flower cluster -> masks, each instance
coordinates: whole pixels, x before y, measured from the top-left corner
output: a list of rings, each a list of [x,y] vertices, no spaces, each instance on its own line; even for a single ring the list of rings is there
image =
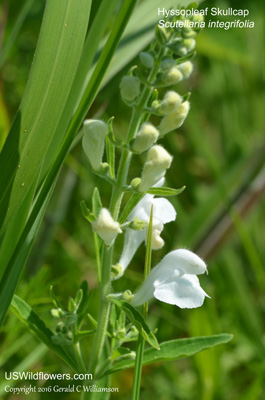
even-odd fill
[[[157,250],[163,247],[164,241],[161,235],[165,224],[176,220],[176,211],[167,199],[155,196],[164,184],[166,172],[171,166],[173,158],[165,148],[158,142],[167,134],[181,127],[190,110],[189,94],[179,94],[176,90],[176,86],[180,81],[189,78],[194,68],[191,61],[196,43],[194,38],[197,32],[189,28],[167,30],[158,28],[156,32],[156,40],[151,46],[150,50],[140,54],[140,63],[129,70],[127,75],[122,78],[120,85],[120,91],[123,101],[133,109],[133,119],[125,142],[116,139],[112,127],[112,120],[107,123],[96,120],[88,120],[84,122],[83,131],[83,149],[94,171],[117,187],[131,192],[137,199],[132,209],[128,206],[127,218],[124,223],[120,223],[116,214],[105,208],[101,208],[96,217],[91,214],[91,222],[92,228],[108,247],[113,245],[118,234],[125,231],[123,249],[119,260],[112,270],[116,272],[114,278],[118,280],[122,276],[140,245],[146,241],[147,231],[152,206],[153,210],[151,250]],[[206,265],[199,257],[187,250],[180,249],[169,253],[151,272],[143,285],[133,298],[131,304],[137,306],[148,301],[153,297],[171,304],[175,304],[182,308],[191,308],[200,306],[207,295],[200,287],[197,275],[206,272]],[[143,166],[141,176],[133,179],[128,187],[126,184],[123,171],[120,175],[124,181],[115,178],[114,167],[109,164],[111,160],[107,157],[107,164],[103,160],[106,137],[113,147],[118,147],[129,155],[146,153],[146,159]],[[156,116],[156,125],[152,121],[152,115]],[[129,166],[124,166],[127,172]]]

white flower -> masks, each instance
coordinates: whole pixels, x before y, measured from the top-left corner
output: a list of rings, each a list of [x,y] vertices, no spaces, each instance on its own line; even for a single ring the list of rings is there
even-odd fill
[[[153,145],[148,152],[147,156],[147,160],[144,165],[141,177],[141,181],[138,188],[139,192],[146,192],[149,188],[153,186],[165,175],[166,171],[170,166],[173,158],[162,146],[158,145]]]
[[[159,114],[163,116],[171,113],[180,105],[182,101],[182,97],[177,93],[173,91],[168,91],[161,102],[157,100],[155,100],[152,104],[152,105]]]
[[[152,249],[160,249],[164,244],[164,240],[159,236],[163,229],[164,224],[172,221],[176,219],[176,211],[170,202],[163,198],[154,198],[154,195],[146,194],[130,214],[128,217],[128,221],[134,221],[135,217],[141,220],[149,222],[150,217],[151,207],[153,204],[153,221],[152,244]],[[123,252],[119,261],[118,264],[121,268],[121,273],[123,273],[129,264],[139,246],[146,238],[146,229],[138,230],[127,229],[125,235]],[[163,185],[164,178],[157,183],[157,187]]]
[[[182,125],[188,114],[190,107],[190,105],[189,101],[184,101],[186,102],[181,103],[173,112],[164,116],[158,128],[160,133],[161,137],[170,132],[178,128]]]
[[[92,227],[93,231],[97,233],[101,238],[107,246],[109,246],[119,233],[123,233],[118,222],[114,221],[110,213],[107,208],[102,208],[96,221],[92,222]]]
[[[103,121],[99,120],[94,120],[85,120],[83,124],[83,128],[84,134],[82,142],[83,149],[90,162],[93,169],[97,171],[100,169],[102,161],[104,150],[105,140],[107,133],[107,125]]]
[[[176,305],[181,308],[195,308],[202,305],[205,297],[209,297],[200,286],[197,276],[207,271],[206,265],[202,259],[195,254],[188,250],[180,249],[168,253],[156,267],[151,272],[142,286],[132,299],[131,304],[134,306],[138,306],[143,304],[148,301],[153,297],[166,303]]]
[[[141,153],[149,149],[157,140],[159,136],[159,132],[151,123],[147,122],[142,125],[140,129],[137,133],[135,137],[132,141],[130,145],[131,145],[133,151],[135,151]]]

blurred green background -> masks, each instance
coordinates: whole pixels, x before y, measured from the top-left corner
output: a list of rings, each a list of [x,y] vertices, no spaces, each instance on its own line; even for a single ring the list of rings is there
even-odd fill
[[[170,198],[178,213],[176,221],[166,226],[162,235],[166,243],[163,249],[153,254],[153,266],[171,249],[184,247],[196,252],[208,263],[209,275],[200,277],[201,285],[211,297],[200,309],[184,310],[156,301],[151,302],[149,315],[150,325],[159,329],[157,335],[160,341],[176,338],[227,332],[234,334],[234,340],[228,344],[201,353],[189,359],[145,367],[143,371],[142,400],[154,396],[160,400],[261,400],[265,398],[265,338],[264,334],[265,250],[265,204],[264,193],[265,189],[264,82],[262,78],[263,38],[263,15],[260,3],[247,1],[213,1],[202,3],[201,7],[211,6],[241,8],[249,8],[249,18],[255,22],[255,29],[205,29],[197,37],[197,55],[194,61],[194,71],[190,79],[176,88],[182,95],[191,90],[191,111],[183,126],[176,132],[166,136],[161,143],[174,155],[173,164],[166,177],[170,187],[187,186],[185,192],[176,198]],[[92,233],[88,224],[81,214],[79,204],[82,198],[89,204],[94,186],[100,186],[104,206],[108,206],[110,186],[92,175],[78,142],[66,161],[38,237],[17,292],[24,299],[51,324],[49,317],[50,304],[49,287],[53,283],[56,292],[64,303],[75,293],[82,279],[87,279],[91,289],[95,288],[90,314],[97,316],[97,275]],[[4,0],[0,5],[0,44],[2,48],[0,55],[0,132],[2,138],[7,134],[24,91],[38,37],[45,1]],[[0,335],[0,371],[23,370],[68,373],[67,367],[18,322],[10,312]],[[117,137],[125,134],[131,112],[119,97],[119,83],[122,76],[138,59],[134,59],[101,90],[88,115],[106,120],[115,115],[114,129]],[[144,250],[143,246],[137,253],[124,278],[114,283],[114,290],[135,289],[142,280]],[[113,375],[112,386],[119,386],[120,392],[111,399],[129,399],[133,376],[132,369]],[[144,158],[134,157],[131,178],[139,175]],[[55,398],[76,399],[76,394],[58,394]],[[32,399],[45,399],[51,395],[43,393],[41,397],[30,395]],[[0,396],[6,396],[0,383]],[[117,260],[122,245],[117,245]]]

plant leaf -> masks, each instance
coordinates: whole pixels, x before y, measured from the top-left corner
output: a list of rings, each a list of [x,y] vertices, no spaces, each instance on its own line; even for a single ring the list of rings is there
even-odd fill
[[[21,204],[37,181],[47,149],[53,138],[75,76],[82,50],[87,28],[90,6],[90,1],[85,0],[61,2],[47,0],[42,27],[34,60],[27,86],[21,105],[0,156],[0,168],[4,173],[0,182],[0,217],[1,235],[6,229],[8,224],[20,208]],[[28,215],[28,208],[23,211]]]
[[[58,355],[72,368],[77,371],[79,369],[77,365],[73,359],[67,354],[63,346],[58,345],[54,344],[52,339],[53,333],[45,324],[40,318],[25,301],[20,298],[16,295],[14,295],[11,306],[11,309],[20,320],[28,327],[30,331],[34,333],[44,344]]]
[[[124,301],[123,300],[110,298],[110,300],[124,311],[129,319],[135,326],[139,332],[150,345],[156,349],[159,350],[159,345],[157,340],[153,332],[151,331],[144,318],[139,312],[139,311],[128,303]]]
[[[179,339],[160,343],[160,351],[153,348],[146,349],[144,353],[143,365],[148,365],[156,362],[169,361],[181,358],[189,357],[199,352],[215,346],[221,344],[229,342],[234,336],[230,334],[220,334],[218,335],[196,337],[185,339]],[[119,363],[118,363],[112,368],[104,372],[103,375],[111,374],[120,370],[133,367],[134,365],[134,360],[125,360]]]
[[[155,187],[148,190],[147,193],[159,196],[173,196],[181,194],[185,189],[186,188],[184,185],[183,187],[179,189],[175,189],[166,187]]]

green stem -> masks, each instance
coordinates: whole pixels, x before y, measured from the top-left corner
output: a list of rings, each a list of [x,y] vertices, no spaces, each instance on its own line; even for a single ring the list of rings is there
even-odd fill
[[[103,244],[102,267],[101,271],[100,294],[100,301],[99,314],[98,325],[93,347],[92,355],[90,360],[89,371],[94,377],[96,373],[96,369],[101,355],[105,339],[107,329],[108,319],[109,315],[110,303],[107,298],[111,291],[111,277],[110,275],[111,271],[112,259],[113,247],[108,247]]]
[[[138,400],[139,398],[141,381],[142,367],[144,349],[145,341],[142,335],[139,332],[139,335],[137,345],[137,350],[135,363],[134,376],[132,394],[132,400]]]
[[[142,369],[143,355],[144,353],[145,341],[143,337],[139,331],[138,335],[138,339],[136,355],[134,374],[133,387],[132,396],[132,400],[138,400],[139,398],[141,381]],[[151,246],[152,241],[152,237],[153,215],[153,207],[152,205],[151,210],[149,224],[147,234],[147,242],[145,260],[144,275],[144,279],[146,279],[150,272],[151,266],[152,244]],[[148,312],[148,301],[142,306],[142,313],[146,319]]]
[[[99,311],[98,326],[95,338],[90,362],[89,371],[95,377],[100,358],[104,344],[107,329],[110,307],[110,302],[106,299],[111,290],[111,275],[110,277],[112,263],[113,245],[109,248],[103,245],[103,250],[100,287],[100,306]],[[127,177],[132,155],[131,151],[123,150],[120,161],[117,176],[116,184],[113,188],[109,210],[115,220],[118,220],[120,208],[123,197],[123,187],[126,183]],[[144,108],[152,92],[153,88],[145,87],[137,105],[133,111],[127,137],[127,144],[135,136],[140,124]],[[150,74],[149,79],[152,81],[156,75],[160,64],[156,64]],[[139,345],[142,349],[142,351],[137,352],[139,358],[143,352],[144,344],[144,340],[141,344],[141,336],[139,336]],[[83,399],[89,398],[89,395],[84,394]],[[139,365],[142,366],[142,359],[139,359]]]

